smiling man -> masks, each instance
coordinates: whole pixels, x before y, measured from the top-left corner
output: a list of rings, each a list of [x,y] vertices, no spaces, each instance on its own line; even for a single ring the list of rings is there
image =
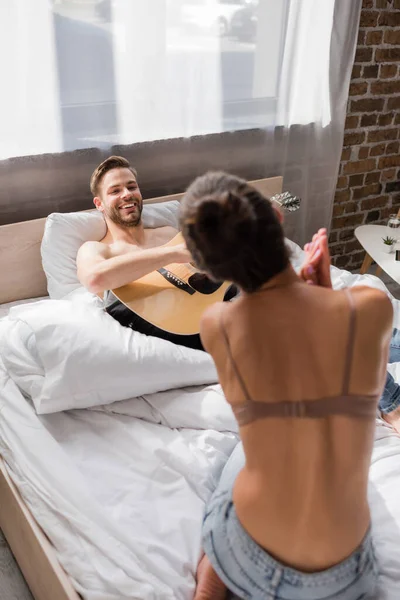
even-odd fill
[[[107,232],[104,238],[99,242],[90,241],[83,244],[79,250],[77,257],[77,272],[79,280],[89,291],[104,298],[106,311],[123,325],[149,335],[154,335],[184,345],[196,348],[202,348],[199,336],[181,336],[160,331],[136,315],[126,307],[112,294],[111,290],[140,278],[149,273],[172,263],[187,263],[192,259],[184,244],[169,246],[165,246],[179,231],[169,226],[145,230],[141,218],[143,202],[135,170],[124,157],[111,156],[99,165],[92,174],[90,185],[96,209],[102,212],[107,226]]]

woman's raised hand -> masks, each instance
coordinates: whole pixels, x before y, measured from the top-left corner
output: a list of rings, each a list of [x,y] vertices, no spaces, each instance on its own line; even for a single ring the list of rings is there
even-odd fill
[[[306,253],[306,259],[300,271],[300,277],[308,283],[325,287],[332,287],[330,271],[331,262],[328,244],[327,231],[324,227],[313,236],[312,241],[304,246],[304,250]]]

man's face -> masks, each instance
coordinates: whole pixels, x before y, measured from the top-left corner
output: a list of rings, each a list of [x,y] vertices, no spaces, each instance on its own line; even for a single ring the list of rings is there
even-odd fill
[[[96,206],[109,220],[124,227],[132,227],[136,226],[140,223],[143,204],[141,193],[134,174],[127,168],[116,168],[107,172],[100,183],[99,196],[93,199]]]

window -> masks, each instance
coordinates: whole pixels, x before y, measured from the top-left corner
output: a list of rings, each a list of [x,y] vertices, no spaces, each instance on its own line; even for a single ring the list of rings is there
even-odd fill
[[[10,101],[15,123],[10,121],[8,135],[0,143],[0,155],[5,156],[59,151],[90,147],[108,147],[113,144],[179,137],[267,126],[273,123],[276,110],[276,98],[286,27],[288,0],[147,0],[143,2],[128,0],[51,0],[35,0],[34,10],[31,0],[20,0],[0,9],[5,35],[9,29],[12,62],[8,67],[12,89],[18,89],[24,105],[16,106]],[[29,71],[30,90],[21,88],[28,85],[25,74]]]

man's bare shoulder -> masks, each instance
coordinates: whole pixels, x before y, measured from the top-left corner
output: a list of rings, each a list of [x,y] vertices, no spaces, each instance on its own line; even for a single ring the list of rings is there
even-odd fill
[[[98,241],[87,241],[79,248],[77,257],[80,258],[88,257],[101,256],[106,257],[110,252],[110,245],[106,243]]]

